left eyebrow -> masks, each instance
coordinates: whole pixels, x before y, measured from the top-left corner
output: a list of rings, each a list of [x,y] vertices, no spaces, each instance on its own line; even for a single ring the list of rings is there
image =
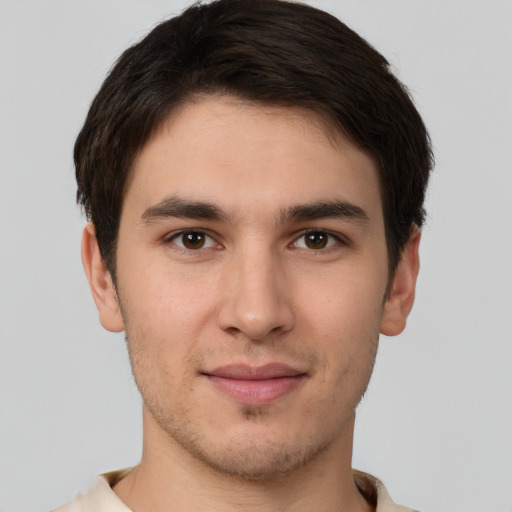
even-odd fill
[[[369,216],[362,208],[349,202],[339,201],[323,201],[309,204],[296,205],[285,209],[281,212],[281,221],[283,224],[295,221],[303,221],[325,219],[331,218],[334,219],[343,219],[351,222],[365,224],[369,223]]]

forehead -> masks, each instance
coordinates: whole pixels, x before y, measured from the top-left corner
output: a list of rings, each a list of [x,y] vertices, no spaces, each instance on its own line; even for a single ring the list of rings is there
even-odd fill
[[[323,200],[340,200],[363,203],[376,209],[378,213],[381,209],[377,170],[372,158],[352,144],[317,114],[303,108],[265,106],[230,96],[208,96],[182,106],[170,116],[139,154],[134,162],[132,179],[125,198],[125,205],[136,205],[143,210],[171,195],[218,204],[231,212],[242,215],[261,210],[275,210],[301,203]]]

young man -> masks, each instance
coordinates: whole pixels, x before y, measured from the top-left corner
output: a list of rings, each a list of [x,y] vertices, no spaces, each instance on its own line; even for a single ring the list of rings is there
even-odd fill
[[[340,21],[312,7],[278,0],[219,0],[206,5],[196,5],[155,28],[145,39],[125,52],[111,72],[94,101],[74,149],[79,199],[90,221],[84,231],[81,256],[103,327],[112,331],[125,331],[133,372],[143,398],[144,446],[140,465],[98,477],[90,491],[57,511],[113,511],[258,510],[401,511],[377,479],[351,469],[355,410],[370,380],[380,333],[394,336],[403,330],[414,299],[424,195],[432,162],[428,134],[404,87],[390,74],[386,60]]]

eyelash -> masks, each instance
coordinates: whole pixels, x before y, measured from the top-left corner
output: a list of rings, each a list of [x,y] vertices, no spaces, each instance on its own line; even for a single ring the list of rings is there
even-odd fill
[[[349,241],[339,234],[331,232],[327,230],[315,229],[310,229],[302,232],[287,246],[293,249],[302,249],[314,252],[326,251],[338,245],[345,246],[349,246]],[[180,250],[189,253],[197,253],[202,250],[212,248],[221,249],[222,245],[217,242],[208,232],[200,229],[187,229],[172,234],[164,239],[164,243],[172,244]],[[183,237],[187,235],[198,235],[210,240],[207,247],[202,246],[197,248],[193,248],[185,247],[184,244],[180,245],[175,242],[179,238],[183,243]],[[316,235],[327,236],[326,246],[317,248],[307,247],[307,235],[312,237]],[[297,247],[297,242],[304,238],[304,247]]]
[[[290,245],[295,246],[294,248],[309,250],[316,252],[325,251],[330,249],[338,245],[348,246],[348,241],[344,237],[339,234],[331,232],[327,230],[317,229],[310,229],[302,232]],[[299,240],[304,239],[305,245],[307,244],[307,238],[308,236],[312,237],[316,235],[322,235],[327,237],[326,246],[317,248],[307,247],[296,247],[296,245]]]
[[[188,253],[196,253],[203,249],[211,248],[215,246],[217,248],[221,248],[221,245],[210,235],[206,231],[198,229],[189,229],[187,230],[183,230],[172,234],[164,239],[164,242],[172,244],[180,250],[184,251]],[[181,238],[182,242],[185,235],[198,235],[210,240],[212,243],[207,247],[200,247],[195,249],[176,244],[176,240]]]

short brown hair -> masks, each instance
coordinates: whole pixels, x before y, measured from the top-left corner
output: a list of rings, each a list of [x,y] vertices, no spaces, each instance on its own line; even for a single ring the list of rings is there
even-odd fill
[[[76,141],[74,154],[78,187],[77,199],[94,225],[102,257],[114,278],[116,244],[123,199],[135,156],[175,108],[200,94],[228,93],[263,104],[285,106],[301,106],[315,111],[330,122],[354,143],[374,158],[379,170],[390,269],[394,271],[413,225],[422,226],[424,219],[424,197],[433,161],[428,132],[406,89],[393,75],[385,58],[353,31],[332,15],[307,5],[280,0],[217,0],[207,4],[196,3],[181,14],[158,25],[141,41],[124,52],[107,77],[92,104],[84,125]]]

